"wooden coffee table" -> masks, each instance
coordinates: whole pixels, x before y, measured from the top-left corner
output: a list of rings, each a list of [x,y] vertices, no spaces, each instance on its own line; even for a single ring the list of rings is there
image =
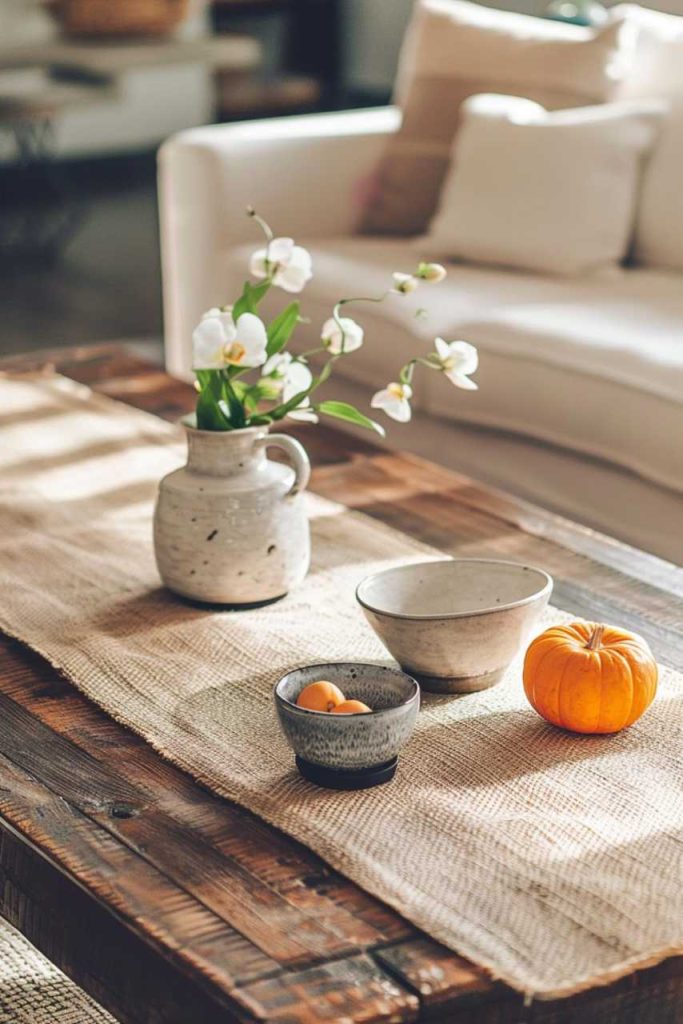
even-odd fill
[[[521,997],[434,941],[335,872],[306,849],[243,810],[209,794],[80,695],[41,659],[18,643],[0,638],[0,911],[41,950],[125,1024],[208,1024],[265,1021],[275,1024],[436,1021],[452,1024],[560,1024],[675,1024],[683,1020],[683,956],[571,999],[523,1006]],[[314,463],[313,490],[382,520],[452,554],[502,556],[541,564],[555,576],[555,603],[586,617],[616,622],[644,634],[663,662],[683,669],[683,570],[412,456],[391,453],[327,427],[294,429],[304,439]],[[106,394],[172,420],[192,407],[193,390],[117,346],[96,346],[1,361],[0,372],[27,372],[51,367]]]

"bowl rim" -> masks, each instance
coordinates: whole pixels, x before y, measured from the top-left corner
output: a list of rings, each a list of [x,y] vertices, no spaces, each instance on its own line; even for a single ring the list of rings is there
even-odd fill
[[[365,718],[369,715],[379,716],[397,713],[420,699],[420,687],[417,681],[409,674],[398,667],[379,665],[369,662],[356,662],[340,661],[328,663],[312,663],[298,666],[289,670],[278,679],[273,688],[273,692],[276,703],[297,714],[313,716],[340,721],[359,718]],[[327,670],[340,667],[368,668],[385,672],[395,675],[401,676],[412,684],[412,693],[405,701],[392,707],[376,709],[369,712],[354,712],[337,716],[332,715],[331,712],[302,708],[285,697],[279,692],[279,687],[288,677],[297,672],[310,669],[316,669]]]
[[[357,602],[366,610],[380,616],[409,621],[429,621],[479,617],[528,605],[551,593],[554,585],[553,577],[540,567],[510,560],[478,558],[462,558],[451,558],[409,563],[383,570],[369,575],[360,581],[356,588],[355,594]],[[402,572],[408,569],[432,567],[437,565],[442,566],[447,564],[477,564],[505,566],[535,572],[544,579],[543,586],[532,594],[520,599],[475,610],[420,614],[388,611],[363,599],[361,595],[362,588],[381,577]]]

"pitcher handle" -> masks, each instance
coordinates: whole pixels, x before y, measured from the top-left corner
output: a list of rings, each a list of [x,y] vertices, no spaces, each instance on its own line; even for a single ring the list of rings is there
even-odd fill
[[[272,446],[281,448],[288,456],[295,473],[294,482],[286,497],[294,496],[305,489],[310,479],[311,468],[308,456],[305,449],[300,442],[286,434],[271,434],[257,441],[258,446],[266,448]]]

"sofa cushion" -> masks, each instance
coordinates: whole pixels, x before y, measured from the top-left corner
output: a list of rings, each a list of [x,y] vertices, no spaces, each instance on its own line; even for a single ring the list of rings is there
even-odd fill
[[[634,4],[625,3],[614,7],[610,13],[610,19],[615,23],[622,23],[636,28],[635,45],[635,58],[617,87],[618,98],[632,98],[668,96],[683,92],[683,17],[648,9]]]
[[[478,392],[455,391],[441,375],[426,370],[415,375],[415,403],[430,412],[454,419],[504,428],[612,460],[658,482],[683,491],[683,288],[680,275],[646,269],[621,270],[610,278],[575,279],[553,278],[499,269],[451,265],[447,280],[439,286],[425,285],[409,296],[391,295],[382,306],[358,304],[347,311],[366,328],[364,347],[336,364],[338,372],[375,389],[394,379],[401,365],[419,352],[428,353],[436,334],[450,340],[461,337],[479,346]],[[412,270],[413,254],[408,246],[394,239],[344,239],[309,243],[314,257],[314,276],[302,296],[303,313],[312,319],[297,335],[301,349],[313,347],[335,301],[344,296],[380,294],[389,284],[392,270]],[[241,248],[226,256],[231,272],[243,269],[250,250]],[[269,316],[282,307],[283,293],[270,294],[263,309]],[[429,310],[427,319],[413,316],[420,306]]]
[[[636,225],[634,253],[635,259],[642,264],[683,270],[683,200],[681,188],[683,161],[683,18],[627,4],[614,8],[613,17],[638,26],[637,58],[630,73],[621,84],[619,91],[624,98],[665,98],[671,101],[670,112],[663,122],[658,142],[646,167]]]
[[[483,92],[519,95],[536,101],[551,110],[608,100],[630,65],[632,32],[629,23],[619,19],[596,31],[515,13],[492,10],[466,0],[418,0],[403,46],[395,98],[403,113],[402,129],[389,142],[378,172],[375,194],[365,222],[366,231],[409,235],[424,232],[437,204],[440,187],[449,163],[451,144],[458,126],[460,105],[468,96]]]
[[[547,273],[573,275],[595,272],[620,263],[629,251],[644,158],[655,140],[663,109],[656,100],[641,100],[550,112],[530,100],[507,96],[478,95],[462,104],[462,124],[455,140],[453,164],[444,182],[438,209],[422,248],[433,254],[484,263],[500,264]]]

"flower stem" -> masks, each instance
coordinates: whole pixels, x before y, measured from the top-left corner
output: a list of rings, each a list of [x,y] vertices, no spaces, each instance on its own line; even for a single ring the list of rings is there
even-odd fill
[[[441,369],[441,365],[437,362],[429,357],[415,357],[402,367],[399,378],[401,383],[406,384],[411,384],[414,370],[416,365],[421,365],[433,370],[437,370]]]
[[[414,358],[404,365],[400,371],[399,377],[400,383],[410,385],[412,381],[412,378],[415,366],[418,360]]]
[[[348,304],[362,302],[378,304],[382,303],[392,293],[392,289],[388,289],[379,297],[370,297],[366,296],[352,297],[339,300],[333,310],[333,318],[341,333],[341,350],[340,355],[345,354],[345,349],[346,333],[342,324],[340,314],[341,307]]]
[[[270,271],[270,247],[274,237],[273,232],[269,225],[256,211],[253,206],[247,206],[247,215],[255,221],[261,229],[264,235],[266,240],[265,263],[271,280],[274,275],[274,270]]]
[[[256,211],[252,206],[247,206],[247,215],[257,223],[263,232],[267,242],[270,243],[274,237],[272,230],[268,224]]]
[[[318,346],[318,347],[308,350],[301,353],[297,353],[294,357],[295,361],[301,361],[318,354],[322,352],[326,352],[327,350],[325,346]]]

